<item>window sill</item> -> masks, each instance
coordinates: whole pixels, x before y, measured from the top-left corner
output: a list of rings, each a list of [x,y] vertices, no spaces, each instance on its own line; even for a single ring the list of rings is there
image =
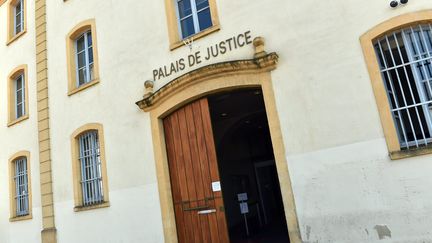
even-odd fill
[[[74,95],[75,94],[79,92],[95,85],[99,83],[100,82],[99,78],[97,78],[85,84],[73,89],[68,92],[68,96]]]
[[[220,30],[220,25],[215,25],[213,26],[208,28],[185,39],[192,38],[194,41],[208,35],[219,30]],[[175,42],[170,45],[170,50],[172,51],[180,47],[185,45],[186,44],[182,41],[184,40],[180,40],[176,42]]]
[[[30,215],[20,216],[18,216],[10,218],[9,220],[10,222],[14,222],[28,220],[32,219],[32,214],[28,214]]]
[[[392,152],[389,153],[391,159],[394,160],[398,160],[413,157],[425,155],[430,154],[432,154],[432,145],[431,145],[423,147],[414,149],[404,150]]]
[[[74,211],[77,212],[92,210],[101,208],[105,208],[110,206],[110,202],[102,202],[104,203],[88,206],[78,206],[74,207]]]
[[[10,127],[25,120],[29,119],[29,115],[27,114],[19,118],[8,122],[7,126]]]
[[[13,42],[22,36],[26,33],[26,29],[24,29],[24,30],[10,38],[7,42],[6,45],[8,46]]]

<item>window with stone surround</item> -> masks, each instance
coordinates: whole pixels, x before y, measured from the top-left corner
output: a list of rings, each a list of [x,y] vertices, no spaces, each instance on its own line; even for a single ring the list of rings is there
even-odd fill
[[[30,160],[30,153],[26,151],[22,151],[17,153],[10,158],[9,163],[10,187],[10,221],[17,221],[24,220],[32,218],[32,201],[30,173],[29,158]]]
[[[68,80],[68,95],[72,95],[78,92],[88,88],[98,83],[99,83],[99,74],[98,57],[96,35],[96,29],[95,20],[91,19],[82,22],[72,29],[67,36],[67,46]]]
[[[8,7],[8,34],[7,45],[11,44],[13,42],[21,36],[26,32],[26,1],[28,0],[11,0]]]
[[[432,34],[432,29],[431,24],[417,24],[395,31],[388,33],[374,42],[375,49],[379,64],[381,74],[384,84],[394,123],[396,128],[401,149],[407,149],[418,148],[432,144]]]
[[[184,41],[188,41],[198,39],[220,29],[217,8],[215,0],[165,0],[167,16],[170,44],[170,49],[175,49],[185,44]]]
[[[95,123],[91,123],[83,126],[75,131],[71,137],[72,148],[73,174],[75,201],[75,211],[79,211],[109,206],[109,201],[106,166],[105,155],[105,149],[103,137],[103,128],[101,124]]]

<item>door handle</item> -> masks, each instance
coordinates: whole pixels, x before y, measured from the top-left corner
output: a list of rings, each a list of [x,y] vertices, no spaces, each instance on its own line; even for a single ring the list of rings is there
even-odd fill
[[[205,210],[210,208],[209,204],[208,204],[210,200],[214,200],[214,198],[212,197],[208,197],[204,199],[202,199],[191,201],[183,201],[181,202],[182,206],[182,210],[185,211],[194,211]],[[202,201],[206,202],[204,203],[206,204],[202,206],[192,207],[188,207],[192,202],[196,202],[197,203]]]
[[[213,213],[217,212],[216,211],[216,209],[207,209],[209,210],[204,210],[198,211],[198,214],[201,215]]]
[[[183,211],[193,211],[202,210],[206,211],[203,209],[207,209],[210,207],[208,206],[198,206],[200,207],[195,207],[189,208],[183,207]]]

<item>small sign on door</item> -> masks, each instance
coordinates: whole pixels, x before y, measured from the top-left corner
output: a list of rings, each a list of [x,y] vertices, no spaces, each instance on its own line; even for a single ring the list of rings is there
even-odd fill
[[[249,213],[248,203],[244,202],[240,203],[240,208],[241,214],[245,214]]]
[[[247,193],[240,193],[236,195],[238,196],[238,200],[239,201],[241,202],[242,201],[247,201],[248,200],[248,196]]]
[[[221,186],[220,181],[215,181],[217,182],[212,182],[212,190],[213,192],[217,192],[221,191]]]

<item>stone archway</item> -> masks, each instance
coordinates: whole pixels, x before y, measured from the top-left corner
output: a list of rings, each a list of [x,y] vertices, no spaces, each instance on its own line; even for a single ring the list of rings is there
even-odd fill
[[[162,119],[182,106],[207,95],[224,91],[250,87],[258,87],[262,89],[270,130],[274,153],[285,210],[285,214],[291,242],[300,243],[301,239],[292,188],[285,153],[285,147],[282,138],[280,124],[275,102],[271,76],[271,71],[277,68],[278,56],[275,52],[267,54],[264,50],[264,40],[259,37],[254,40],[255,52],[254,58],[213,64],[194,70],[173,80],[169,84],[154,92],[152,82],[146,81],[146,90],[143,99],[135,103],[144,111],[150,113],[153,140],[153,144],[163,222],[165,242],[177,242],[177,234],[171,189],[167,155],[164,135],[164,131]]]

